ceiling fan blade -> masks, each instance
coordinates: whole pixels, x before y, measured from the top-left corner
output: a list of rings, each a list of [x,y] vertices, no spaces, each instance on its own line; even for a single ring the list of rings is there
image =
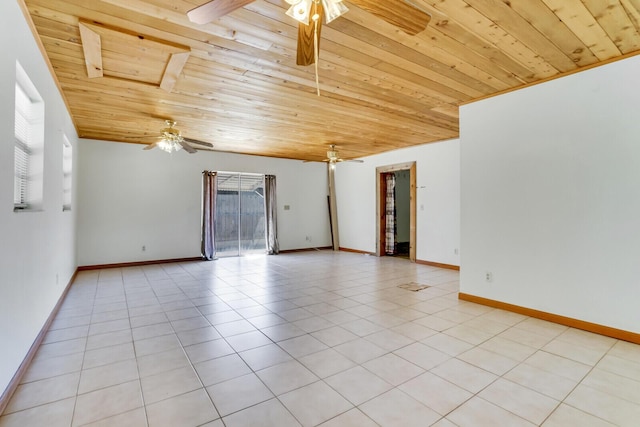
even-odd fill
[[[183,140],[179,140],[178,142],[184,149],[186,151],[191,154],[196,153],[197,153],[197,150],[192,147],[186,142]]]
[[[212,0],[187,12],[187,15],[190,21],[197,24],[206,24],[254,1],[255,0]]]
[[[145,150],[149,150],[155,148],[158,144],[158,142],[154,142],[152,143],[147,145],[142,149]]]
[[[415,35],[423,31],[430,21],[431,16],[427,13],[408,2],[404,0],[387,0],[383,1],[375,0],[350,0],[350,2],[388,22],[389,23],[398,27],[406,33],[410,35]]]
[[[201,145],[206,147],[213,148],[213,144],[206,142],[183,137],[183,140],[190,144],[192,144]]]
[[[308,26],[303,23],[299,23],[298,28],[297,52],[296,65],[307,66],[315,63],[314,44],[314,35],[315,25],[317,25],[318,39],[318,51],[320,46],[322,24],[323,18],[323,9],[321,3],[315,4],[317,8],[315,12],[313,10],[311,14],[317,13],[320,17],[314,22],[312,20]]]
[[[364,161],[363,160],[355,159],[351,159],[349,160],[345,160],[343,161],[349,162],[360,163],[364,163]]]

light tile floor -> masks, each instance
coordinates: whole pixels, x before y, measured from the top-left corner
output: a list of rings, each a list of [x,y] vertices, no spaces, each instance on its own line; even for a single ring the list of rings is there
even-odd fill
[[[390,258],[320,251],[257,257],[80,272],[24,379],[0,420],[0,426],[168,426],[175,427],[208,426],[440,426],[640,426],[640,346],[503,311],[457,300],[458,273]],[[415,293],[396,287],[411,281],[432,286]]]

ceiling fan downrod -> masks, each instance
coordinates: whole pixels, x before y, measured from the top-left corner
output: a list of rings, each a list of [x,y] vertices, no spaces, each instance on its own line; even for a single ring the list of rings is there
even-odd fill
[[[319,78],[318,67],[319,52],[318,43],[318,22],[320,18],[319,14],[317,12],[317,5],[319,0],[314,0],[314,14],[312,17],[314,28],[314,58],[315,78],[316,84],[317,96],[320,96]]]

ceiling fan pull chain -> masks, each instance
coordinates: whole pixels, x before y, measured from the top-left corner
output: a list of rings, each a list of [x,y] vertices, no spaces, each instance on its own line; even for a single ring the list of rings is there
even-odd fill
[[[316,82],[317,96],[320,96],[319,80],[318,69],[318,39],[317,30],[317,26],[316,24],[314,35],[314,41],[315,69],[315,78]]]
[[[314,58],[315,78],[316,82],[317,96],[320,96],[319,80],[318,67],[319,51],[318,46],[318,22],[321,18],[317,12],[317,3],[318,2],[314,1],[314,13],[313,17],[314,31]]]

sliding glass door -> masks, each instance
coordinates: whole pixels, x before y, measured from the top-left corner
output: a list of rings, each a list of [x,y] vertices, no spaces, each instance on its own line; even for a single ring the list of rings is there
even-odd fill
[[[264,176],[257,174],[249,174],[225,172],[218,172],[217,179],[218,183],[216,201],[215,233],[217,256],[236,256],[254,253],[265,253],[266,249],[265,228],[264,187]]]

